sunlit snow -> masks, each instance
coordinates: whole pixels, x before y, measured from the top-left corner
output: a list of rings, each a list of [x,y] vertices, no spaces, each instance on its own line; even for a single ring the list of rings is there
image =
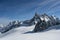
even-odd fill
[[[11,30],[8,32],[4,34],[0,34],[0,40],[60,40],[60,30],[52,30],[44,32],[31,33],[31,32],[34,28],[35,26],[34,25],[32,26],[27,27],[25,26],[21,27]]]

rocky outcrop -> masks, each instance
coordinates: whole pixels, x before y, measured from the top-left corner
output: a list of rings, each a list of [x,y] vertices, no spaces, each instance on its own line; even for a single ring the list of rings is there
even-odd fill
[[[59,18],[58,18],[54,16],[48,16],[47,14],[44,14],[40,15],[40,22],[39,20],[35,27],[33,31],[35,32],[42,31],[46,30],[47,29],[52,26],[59,25],[60,25],[60,21]]]

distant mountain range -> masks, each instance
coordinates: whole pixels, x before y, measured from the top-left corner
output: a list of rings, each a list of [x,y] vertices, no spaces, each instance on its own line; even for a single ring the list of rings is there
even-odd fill
[[[36,25],[33,31],[35,32],[44,30],[48,28],[50,27],[48,26],[60,25],[60,21],[59,18],[58,18],[55,16],[48,16],[48,15],[44,13],[45,14],[40,15],[36,13],[35,14],[35,15],[32,19],[23,21],[18,21],[20,20],[16,21],[13,21],[11,22],[7,25],[3,27],[0,26],[0,32],[3,33],[7,32],[12,29],[15,28],[23,26],[27,26]]]

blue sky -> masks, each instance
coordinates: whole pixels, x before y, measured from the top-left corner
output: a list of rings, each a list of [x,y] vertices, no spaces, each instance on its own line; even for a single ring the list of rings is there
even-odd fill
[[[60,17],[60,0],[0,0],[0,23],[6,23],[11,20],[24,20],[29,19],[33,17],[35,13],[35,9],[37,9],[37,13],[39,14],[46,13],[50,15],[53,15],[51,14],[58,16],[56,17]]]

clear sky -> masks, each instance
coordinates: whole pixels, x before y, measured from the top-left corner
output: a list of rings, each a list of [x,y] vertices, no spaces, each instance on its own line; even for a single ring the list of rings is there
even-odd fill
[[[29,19],[33,17],[35,13],[35,9],[37,9],[38,14],[46,13],[50,15],[53,15],[51,14],[58,16],[56,17],[60,17],[60,0],[0,0],[0,25],[2,23],[6,23],[11,20],[24,20]]]

